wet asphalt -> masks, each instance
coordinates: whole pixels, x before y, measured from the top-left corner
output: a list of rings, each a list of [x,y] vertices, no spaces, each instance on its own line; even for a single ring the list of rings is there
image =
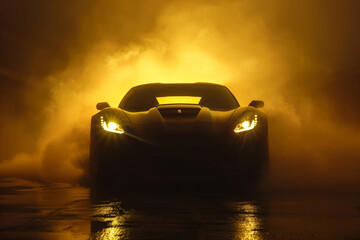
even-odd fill
[[[118,193],[95,193],[89,189],[75,185],[42,183],[19,179],[0,179],[0,239],[137,239],[272,239],[342,239],[351,240],[360,239],[360,196],[356,194],[297,194],[273,193],[241,194],[235,197],[216,194],[203,196],[191,194],[184,195],[150,194],[123,195]]]

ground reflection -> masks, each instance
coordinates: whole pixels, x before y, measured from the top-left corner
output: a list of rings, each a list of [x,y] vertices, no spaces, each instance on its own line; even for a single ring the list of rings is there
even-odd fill
[[[239,215],[240,217],[236,223],[237,228],[236,230],[237,234],[236,238],[239,239],[248,239],[259,240],[264,239],[264,234],[265,236],[266,231],[264,227],[263,219],[259,218],[260,213],[261,214],[259,205],[257,205],[257,202],[249,202],[247,203],[239,203],[239,210],[243,212],[243,214]]]
[[[239,197],[209,196],[168,196],[167,191],[163,191],[163,196],[154,197],[154,193],[140,196],[119,196],[89,193],[88,189],[74,185],[64,184],[55,184],[34,182],[18,179],[0,179],[0,239],[27,239],[31,240],[64,239],[179,239],[292,239],[360,239],[359,227],[360,211],[360,194],[261,194],[257,196],[243,195]]]
[[[129,216],[128,212],[122,209],[121,202],[117,201],[111,201],[109,202],[104,202],[97,204],[93,205],[93,211],[91,225],[92,239],[106,239],[110,240],[117,239],[122,239],[126,238],[126,220]]]
[[[92,206],[91,229],[91,239],[192,239],[251,239],[258,240],[266,238],[268,231],[262,217],[267,210],[258,198],[251,199],[243,197],[242,199],[227,199],[216,197],[158,197],[143,196],[99,198],[96,196],[97,200],[93,201]]]

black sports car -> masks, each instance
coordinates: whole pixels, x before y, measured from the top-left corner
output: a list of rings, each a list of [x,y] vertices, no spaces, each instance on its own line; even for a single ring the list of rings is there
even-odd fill
[[[131,88],[123,98],[118,107],[111,107],[105,102],[98,103],[96,107],[100,111],[92,117],[91,126],[90,167],[92,179],[99,183],[110,182],[113,187],[120,188],[125,188],[132,184],[147,184],[163,182],[170,183],[174,182],[178,183],[187,182],[191,185],[196,182],[206,182],[208,186],[216,185],[234,187],[239,187],[257,182],[267,165],[268,159],[268,128],[266,116],[257,109],[264,106],[263,101],[253,101],[247,106],[241,107],[234,96],[226,86],[208,83],[172,84],[153,83],[141,85]]]

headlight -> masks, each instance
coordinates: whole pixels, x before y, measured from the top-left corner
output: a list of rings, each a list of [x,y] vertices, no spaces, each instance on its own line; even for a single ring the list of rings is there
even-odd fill
[[[123,134],[124,132],[124,130],[121,125],[115,122],[109,121],[105,121],[103,118],[103,116],[101,116],[101,125],[103,128],[105,130],[109,132],[117,133],[119,134]]]
[[[234,132],[237,133],[246,131],[254,129],[257,124],[257,115],[255,114],[248,114],[238,123],[234,129]]]

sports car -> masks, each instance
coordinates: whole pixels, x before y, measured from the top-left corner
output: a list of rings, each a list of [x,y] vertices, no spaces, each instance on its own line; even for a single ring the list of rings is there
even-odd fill
[[[247,106],[240,106],[237,100],[226,86],[210,83],[186,83],[176,84],[152,83],[133,87],[125,94],[118,107],[111,107],[105,102],[100,102],[96,106],[99,111],[91,118],[90,170],[92,179],[99,183],[110,183],[115,188],[127,188],[132,184],[144,185],[152,183],[186,183],[204,182],[209,186],[239,188],[245,185],[256,183],[264,173],[268,162],[268,127],[266,115],[260,110],[264,105],[263,101],[254,100]]]

